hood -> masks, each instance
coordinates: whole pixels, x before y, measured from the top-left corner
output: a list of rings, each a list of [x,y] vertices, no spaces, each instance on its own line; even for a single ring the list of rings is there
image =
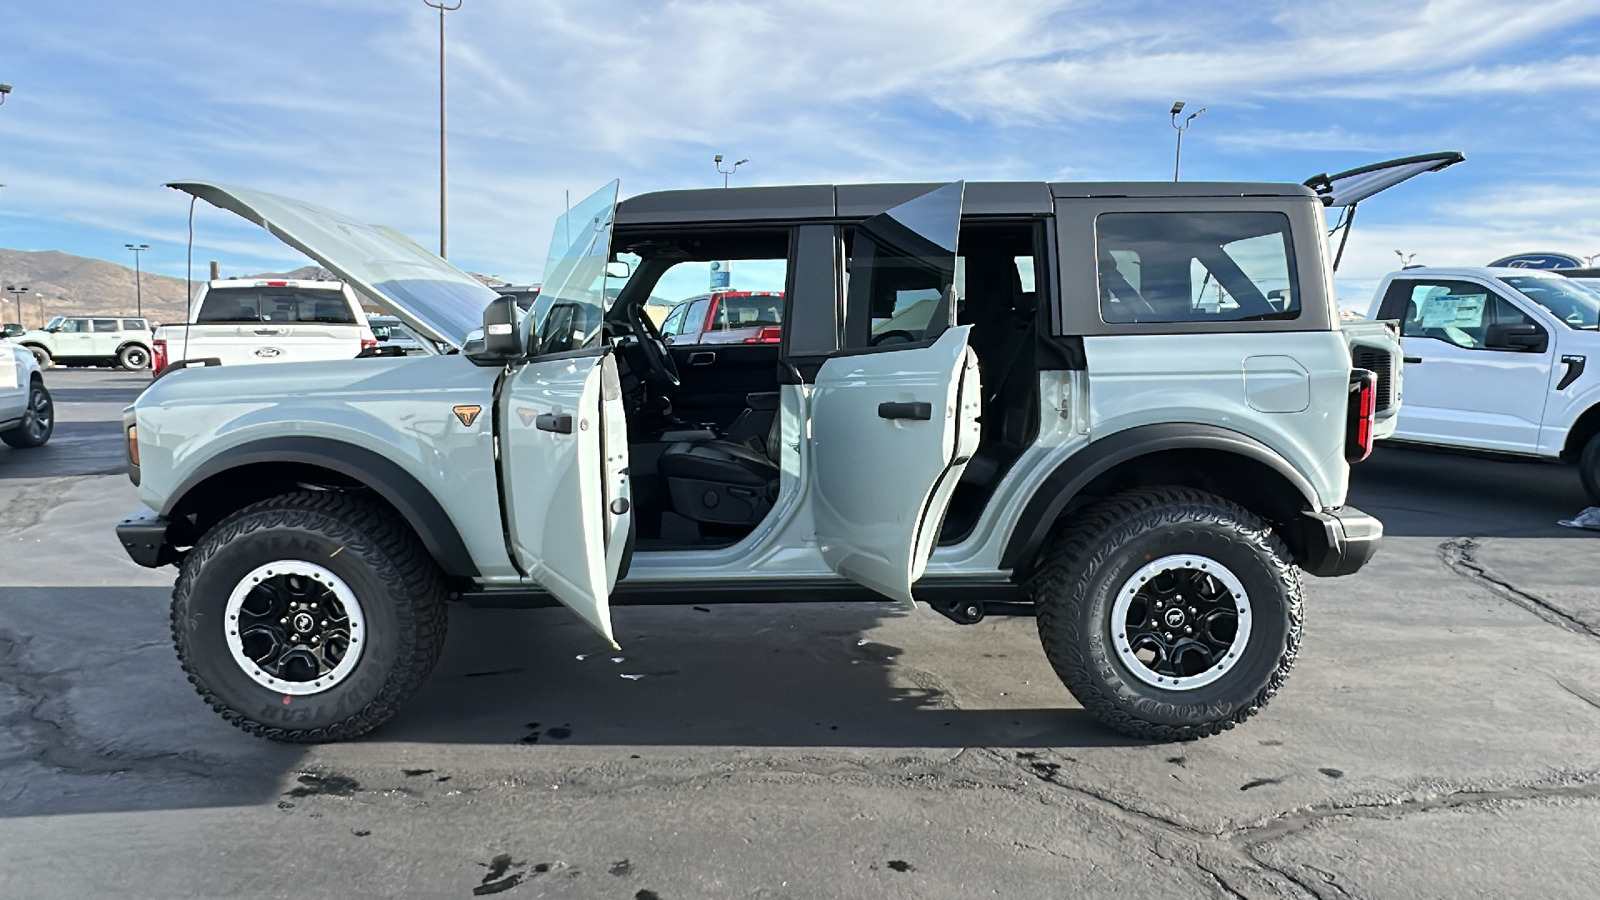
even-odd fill
[[[377,300],[417,332],[459,349],[470,331],[481,327],[483,308],[498,295],[495,291],[396,230],[386,226],[365,224],[343,214],[290,198],[251,189],[200,181],[169,182],[169,186],[260,225],[282,241],[310,257],[348,283]]]
[[[1331,175],[1321,174],[1308,179],[1304,184],[1313,189],[1326,207],[1351,207],[1363,200],[1423,173],[1438,171],[1463,161],[1463,153],[1447,151],[1389,160],[1360,167]]]

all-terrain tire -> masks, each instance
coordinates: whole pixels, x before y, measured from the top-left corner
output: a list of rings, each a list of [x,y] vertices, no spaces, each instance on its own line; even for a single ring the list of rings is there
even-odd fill
[[[1302,627],[1302,584],[1286,546],[1267,524],[1238,506],[1206,492],[1182,487],[1146,487],[1115,495],[1079,513],[1046,544],[1032,584],[1041,641],[1050,664],[1076,699],[1100,721],[1131,737],[1164,741],[1191,740],[1228,730],[1258,712],[1279,690],[1296,659]],[[1254,623],[1237,662],[1212,682],[1185,690],[1164,689],[1136,676],[1114,646],[1112,614],[1118,592],[1149,562],[1180,554],[1198,555],[1224,565],[1244,587]]]
[[[43,347],[31,344],[26,346],[35,358],[37,364],[41,370],[51,369],[54,365],[54,361],[50,352]]]
[[[133,371],[147,368],[150,364],[151,355],[149,350],[140,344],[129,344],[120,350],[117,357],[117,364],[122,370]]]
[[[173,593],[171,627],[177,654],[189,679],[206,702],[227,721],[252,734],[284,742],[323,742],[359,737],[389,719],[426,678],[436,662],[446,634],[446,587],[443,575],[412,530],[392,510],[360,496],[336,491],[307,491],[283,495],[254,504],[226,518],[208,532],[185,558]],[[365,621],[365,643],[355,667],[337,684],[314,694],[290,696],[261,684],[237,661],[225,635],[227,606],[231,592],[257,567],[282,560],[301,561],[325,568],[348,586],[360,605]]]
[[[1596,434],[1589,441],[1580,456],[1578,466],[1581,481],[1590,502],[1600,506],[1600,434]]]
[[[31,449],[40,447],[47,443],[53,433],[54,417],[53,400],[41,379],[36,374],[31,381],[24,420],[11,429],[0,433],[0,440],[12,447],[20,449]]]

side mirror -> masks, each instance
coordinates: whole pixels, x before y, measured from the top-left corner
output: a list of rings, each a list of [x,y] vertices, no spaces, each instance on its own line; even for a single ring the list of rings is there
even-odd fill
[[[1486,330],[1484,345],[1485,349],[1505,350],[1515,352],[1543,353],[1548,347],[1548,334],[1536,324],[1490,324]]]
[[[607,263],[606,270],[606,274],[607,278],[625,279],[629,278],[632,270],[628,263],[620,261],[612,261]]]
[[[483,312],[481,333],[476,331],[469,335],[461,352],[476,364],[484,366],[502,365],[520,358],[524,355],[521,331],[518,327],[518,309],[513,297],[499,296],[487,304]]]

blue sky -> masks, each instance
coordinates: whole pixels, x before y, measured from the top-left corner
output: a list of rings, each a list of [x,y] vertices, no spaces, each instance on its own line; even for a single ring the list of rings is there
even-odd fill
[[[576,199],[618,176],[624,193],[721,183],[710,157],[750,158],[736,185],[863,181],[1167,179],[1174,141],[1166,111],[1177,98],[1207,109],[1184,140],[1185,180],[1295,180],[1388,157],[1460,149],[1468,163],[1421,178],[1365,205],[1339,278],[1341,296],[1359,305],[1403,249],[1425,264],[1480,264],[1499,254],[1536,248],[1600,254],[1600,4],[1597,0],[1252,2],[809,0],[803,3],[468,0],[449,18],[451,257],[459,266],[517,281],[536,280],[566,190]],[[437,242],[437,15],[419,0],[111,3],[10,3],[0,17],[0,80],[16,85],[0,119],[0,247],[60,250],[126,262],[125,241],[149,242],[148,269],[183,276],[187,199],[159,184],[184,177],[227,181],[299,197],[402,230],[431,246]],[[254,227],[201,203],[196,222],[196,269],[215,258],[234,274],[301,264],[299,256]]]

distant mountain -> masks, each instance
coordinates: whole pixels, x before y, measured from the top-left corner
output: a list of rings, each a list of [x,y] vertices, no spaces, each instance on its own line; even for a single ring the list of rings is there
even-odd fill
[[[23,251],[0,249],[0,287],[25,286],[30,290],[21,296],[21,322],[35,328],[54,315],[131,315],[135,313],[135,272],[132,268],[104,260],[82,257],[55,251]],[[143,314],[156,321],[181,321],[186,305],[187,288],[184,280],[144,272],[141,278]],[[0,321],[14,322],[19,320],[15,296],[7,292],[0,299]],[[197,268],[197,276],[204,279],[206,270]]]

